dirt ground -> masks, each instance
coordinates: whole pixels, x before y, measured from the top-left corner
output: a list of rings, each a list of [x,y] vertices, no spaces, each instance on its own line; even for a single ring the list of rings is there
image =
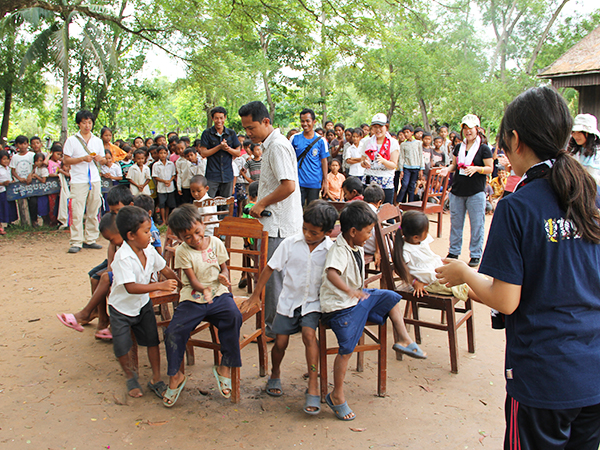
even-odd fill
[[[125,379],[113,354],[111,344],[94,339],[95,321],[81,334],[62,326],[55,313],[76,312],[88,301],[90,293],[87,271],[104,259],[107,241],[101,240],[104,250],[83,250],[77,254],[67,254],[68,232],[23,235],[0,241],[0,304],[4,319],[0,332],[0,446],[4,449],[169,449],[258,448],[262,449],[333,448],[471,449],[484,447],[501,448],[504,429],[503,405],[505,396],[503,375],[504,333],[490,328],[489,308],[475,305],[476,354],[468,354],[464,326],[459,331],[459,374],[451,374],[446,333],[424,329],[422,348],[429,354],[428,360],[396,359],[393,351],[388,352],[388,377],[386,398],[376,397],[376,353],[366,353],[364,372],[358,373],[351,367],[346,378],[347,400],[358,417],[352,422],[339,421],[325,404],[318,416],[307,416],[302,410],[305,386],[302,375],[305,371],[302,341],[298,335],[293,337],[283,364],[282,384],[286,395],[274,399],[264,393],[266,379],[258,376],[256,346],[243,349],[242,400],[237,406],[220,397],[211,371],[212,353],[196,349],[196,365],[187,367],[188,383],[175,407],[168,409],[147,388],[143,398],[133,399],[126,396]],[[449,217],[444,216],[444,236],[431,246],[442,257],[447,253]],[[144,388],[151,375],[144,349],[140,348],[140,381]],[[161,344],[163,380],[167,381],[164,348]],[[463,260],[468,258],[468,240],[463,246]],[[329,360],[329,371],[334,363],[332,355]],[[465,227],[465,236],[469,236],[468,222]]]

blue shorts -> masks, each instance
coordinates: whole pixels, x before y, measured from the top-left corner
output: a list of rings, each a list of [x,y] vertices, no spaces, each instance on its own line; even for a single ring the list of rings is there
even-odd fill
[[[331,313],[329,317],[329,325],[335,334],[338,341],[340,355],[344,355],[352,353],[357,345],[362,334],[367,321],[380,325],[386,322],[390,310],[400,301],[402,297],[393,291],[377,289],[364,289],[364,292],[368,293],[369,297],[361,301],[353,307]]]
[[[91,269],[88,273],[89,277],[98,280],[100,279],[102,272],[103,272],[107,269],[108,265],[108,262],[106,258],[103,262]]]

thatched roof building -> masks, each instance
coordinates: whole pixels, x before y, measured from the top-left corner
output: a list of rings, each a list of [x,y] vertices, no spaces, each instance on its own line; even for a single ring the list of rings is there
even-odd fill
[[[572,87],[579,91],[579,113],[590,113],[600,119],[600,26],[590,33],[541,73],[537,76],[541,78],[551,79],[553,86],[557,88]]]

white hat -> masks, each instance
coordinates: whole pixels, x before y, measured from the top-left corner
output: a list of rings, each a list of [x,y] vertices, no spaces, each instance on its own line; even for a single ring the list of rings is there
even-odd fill
[[[371,125],[378,125],[385,126],[387,123],[387,118],[385,114],[381,113],[378,113],[373,116],[371,123]]]
[[[478,117],[476,115],[472,114],[468,114],[463,117],[461,123],[461,127],[464,123],[469,128],[479,127],[480,125],[480,121]]]
[[[575,117],[573,126],[572,131],[580,131],[585,132],[590,134],[594,134],[600,138],[600,133],[597,128],[597,121],[596,117],[590,114],[580,114]]]

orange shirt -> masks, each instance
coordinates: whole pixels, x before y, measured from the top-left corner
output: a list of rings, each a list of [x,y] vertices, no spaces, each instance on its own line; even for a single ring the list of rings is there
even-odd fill
[[[344,175],[338,172],[337,176],[330,172],[327,176],[329,195],[331,199],[336,201],[340,201],[342,196],[342,185],[345,180]]]

